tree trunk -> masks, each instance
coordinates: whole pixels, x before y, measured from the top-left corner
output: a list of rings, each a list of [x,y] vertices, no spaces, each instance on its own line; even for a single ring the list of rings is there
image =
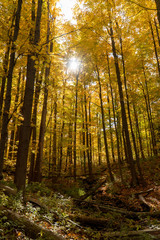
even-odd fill
[[[114,182],[114,177],[112,173],[110,162],[109,156],[108,145],[106,133],[105,121],[104,110],[103,105],[102,94],[101,85],[99,73],[98,67],[96,65],[98,77],[99,89],[99,94],[101,109],[102,120],[103,132],[104,139],[105,149],[107,164],[108,169],[110,178],[111,181]]]
[[[31,146],[32,150],[31,151],[30,162],[30,166],[29,173],[28,182],[32,182],[33,181],[34,171],[35,162],[36,150],[37,131],[37,108],[40,94],[41,88],[41,84],[44,70],[44,66],[43,65],[41,75],[40,77],[38,71],[37,74],[37,80],[35,92],[34,105],[33,109],[32,122],[33,127],[32,128],[32,141]]]
[[[112,130],[113,132],[112,128],[111,115],[110,104],[110,100],[109,95],[107,95],[108,106],[108,110],[109,122],[110,134],[111,148],[112,152],[112,156],[113,162],[115,162],[114,147],[113,138],[113,134]],[[107,87],[107,93],[108,91],[108,85]]]
[[[65,103],[65,94],[66,82],[66,78],[63,82],[63,90],[62,105],[62,112],[63,110],[62,117],[62,124],[61,128],[60,141],[60,154],[59,161],[58,172],[58,176],[60,176],[62,168],[63,151],[63,138],[64,132],[65,122],[64,118],[65,120],[65,109],[64,111]]]
[[[33,59],[33,55],[35,58],[36,54],[35,53],[31,53],[33,54],[28,55],[27,62],[27,75],[24,100],[23,108],[23,112],[24,120],[22,125],[20,128],[20,134],[18,150],[16,168],[16,176],[15,180],[18,190],[26,188],[25,187],[27,164],[28,153],[30,138],[30,133],[31,129],[30,125],[31,121],[31,116],[33,100],[34,88],[34,84],[36,71],[35,66],[35,60]],[[37,46],[40,39],[40,27],[42,11],[42,0],[38,0],[36,23],[34,41],[34,47],[36,47]]]
[[[137,131],[138,133],[139,144],[140,146],[141,156],[144,161],[145,158],[142,144],[142,140],[140,131],[138,117],[136,109],[134,102],[133,103],[134,116],[135,118]]]
[[[55,88],[54,104],[54,120],[53,135],[53,150],[52,165],[52,182],[53,184],[57,176],[56,167],[57,169],[57,93]]]
[[[86,173],[86,146],[85,131],[86,131],[85,126],[85,120],[84,105],[82,100],[82,120],[83,118],[82,122],[83,120],[82,127],[82,135],[83,149],[83,163],[84,169],[83,167],[84,170],[85,175]],[[84,96],[83,97],[84,99]]]
[[[101,126],[99,114],[97,114],[97,138],[98,152],[98,158],[99,166],[101,166],[102,160],[101,152],[102,150],[101,135]]]
[[[48,90],[48,86],[50,70],[51,60],[49,63],[49,66],[46,67],[45,72],[45,80],[44,93],[44,97],[42,113],[41,120],[40,128],[39,139],[38,147],[36,160],[34,172],[34,177],[33,177],[35,182],[41,182],[42,176],[42,167],[43,153],[44,143],[44,139],[46,128],[46,124],[47,108]],[[49,40],[50,28],[49,14],[50,10],[49,1],[47,1],[47,8],[48,13],[47,26],[47,34],[46,41],[48,44]],[[46,54],[48,57],[49,51],[49,47],[47,43],[46,48]],[[44,64],[45,66],[45,63]]]
[[[44,138],[46,127],[46,122],[47,108],[48,90],[47,85],[49,73],[49,68],[46,68],[45,78],[46,84],[45,82],[44,98],[42,114],[41,119],[40,131],[39,136],[39,140],[37,154],[35,166],[34,173],[34,177],[33,177],[35,182],[41,182],[42,175],[41,171],[42,169],[41,165],[42,167],[43,154]]]
[[[92,178],[92,140],[91,125],[91,98],[89,101],[89,160],[88,164],[89,174],[90,178]]]
[[[157,9],[157,15],[159,23],[159,28],[160,26],[160,0],[155,0],[156,5]]]
[[[76,93],[75,98],[75,107],[74,122],[74,134],[73,145],[74,161],[74,179],[76,182],[76,178],[77,164],[77,151],[76,146],[77,148],[76,139],[77,141],[76,137],[77,139],[77,115],[78,99],[78,87],[79,71],[76,75],[76,84],[75,89]]]
[[[86,88],[86,84],[84,84],[84,96],[85,110],[85,122],[86,136],[86,145],[87,151],[86,149],[87,153],[88,167],[89,172],[90,170],[89,174],[91,175],[91,170],[90,165],[91,161],[89,151],[89,135],[88,124],[88,120],[87,107],[87,103]]]
[[[12,129],[11,134],[10,141],[9,146],[10,144],[9,149],[8,157],[11,161],[12,160],[14,147],[15,142],[16,126],[16,119],[17,118],[13,117],[12,126],[13,124],[13,131]],[[15,99],[14,103],[15,102],[14,110],[13,111],[14,113],[17,112],[18,104],[19,94],[20,88],[21,72],[21,68],[19,71],[18,81],[17,82],[17,86]]]
[[[152,36],[154,47],[155,54],[157,62],[157,67],[159,76],[160,78],[160,67],[158,53],[156,43],[154,34],[151,20],[149,18],[149,23]]]
[[[130,107],[128,91],[127,84],[126,71],[125,67],[125,63],[123,51],[122,37],[120,35],[119,37],[121,50],[122,62],[123,67],[124,83],[126,96],[127,104],[128,115],[130,126],[131,132],[133,143],[136,159],[136,161],[140,177],[140,178],[142,182],[143,184],[144,182],[144,181],[141,169],[139,158],[138,151],[137,149],[135,135],[133,129],[131,116]],[[117,25],[118,27],[118,22]]]
[[[159,45],[160,47],[160,39],[159,32],[157,24],[156,18],[154,18],[154,21],[156,29],[157,37]]]
[[[128,157],[129,169],[131,173],[132,180],[131,181],[132,185],[137,185],[138,183],[138,179],[134,163],[132,152],[131,144],[129,135],[128,126],[124,101],[122,86],[120,71],[118,61],[118,57],[116,51],[115,43],[114,39],[113,30],[111,26],[110,28],[111,40],[112,44],[112,48],[114,59],[116,71],[118,87],[119,91],[120,102],[121,106],[122,122],[126,140],[127,148]]]
[[[111,78],[110,69],[109,58],[107,53],[107,60],[108,70],[109,82],[111,94],[112,104],[113,117],[114,121],[114,125],[116,134],[117,146],[118,162],[120,175],[122,183],[124,182],[123,179],[122,171],[121,166],[122,161],[120,153],[120,142],[117,123],[116,120],[115,108],[114,99],[112,85]]]
[[[150,130],[151,138],[153,149],[154,156],[155,155],[157,155],[156,142],[155,136],[153,123],[152,118],[152,114],[151,110],[150,101],[148,87],[147,79],[145,70],[143,61],[142,64],[142,65],[144,76],[145,82],[146,94],[143,86],[142,84],[142,89],[145,100],[147,113],[148,119]]]
[[[19,26],[21,13],[22,4],[22,0],[18,0],[18,4],[16,12],[15,22],[14,29],[13,40],[11,48],[10,58],[8,74],[7,79],[7,85],[5,102],[4,107],[2,122],[1,138],[0,143],[0,179],[4,178],[3,177],[2,172],[3,171],[4,157],[5,146],[7,141],[8,131],[7,127],[8,127],[9,120],[9,116],[11,101],[11,100],[12,80],[14,67],[15,65],[15,54],[16,48],[15,43],[18,37],[19,30]]]

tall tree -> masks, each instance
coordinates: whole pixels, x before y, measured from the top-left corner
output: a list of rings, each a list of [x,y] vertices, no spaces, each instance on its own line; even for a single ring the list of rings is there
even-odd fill
[[[15,181],[16,185],[19,190],[25,188],[26,175],[27,167],[28,149],[29,149],[30,136],[31,126],[30,128],[31,119],[32,105],[33,101],[34,85],[36,71],[35,64],[36,52],[32,52],[28,55],[27,60],[27,75],[25,91],[23,109],[23,116],[24,118],[23,123],[20,128],[19,144],[18,149],[17,159],[16,166],[16,170]],[[35,28],[34,37],[33,47],[35,48],[37,47],[40,40],[40,28],[42,13],[42,0],[38,0],[37,12]]]
[[[15,43],[18,37],[20,21],[22,5],[22,0],[18,0],[17,8],[16,13],[15,21],[14,26],[14,31],[13,38],[12,42],[10,55],[9,68],[7,78],[7,85],[5,101],[3,113],[2,126],[1,134],[0,147],[0,179],[4,178],[3,177],[2,172],[3,170],[4,156],[5,144],[6,146],[8,132],[7,130],[9,119],[10,108],[11,102],[11,94],[12,86],[13,72],[15,64],[16,45]]]

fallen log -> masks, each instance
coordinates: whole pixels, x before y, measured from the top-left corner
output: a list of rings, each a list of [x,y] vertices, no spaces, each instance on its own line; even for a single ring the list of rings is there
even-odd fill
[[[106,183],[107,179],[106,177],[104,181],[103,179],[103,181],[99,183],[99,182],[89,191],[85,194],[83,195],[78,199],[83,200],[84,200],[95,193],[96,193],[96,192],[102,185]]]
[[[10,187],[3,184],[0,184],[0,189],[2,189],[4,193],[8,196],[12,196],[10,195],[16,196],[17,192],[16,190]]]
[[[146,197],[147,195],[155,190],[155,188],[151,188],[147,190],[134,193],[134,194],[138,196],[139,195],[145,194]]]
[[[30,220],[28,219],[24,216],[22,216],[14,212],[3,207],[0,207],[0,209],[7,218],[17,224],[17,228],[23,231],[27,237],[34,239],[36,239],[41,236],[43,239],[52,240],[63,240],[66,238],[64,238],[58,234],[57,234],[50,230],[46,229],[43,227],[36,224]]]
[[[25,196],[23,200],[24,203],[26,204],[28,202],[32,203],[33,205],[41,208],[45,210],[45,211],[49,211],[49,208],[45,205],[43,204],[38,200],[34,198]],[[1,184],[0,185],[0,189],[2,189],[4,193],[8,196],[15,196],[17,195],[17,191],[14,189],[8,186]]]
[[[106,235],[108,238],[113,237],[123,237],[136,236],[141,235],[145,233],[152,234],[160,234],[160,229],[142,229],[144,230],[139,230],[124,232],[117,231],[115,232],[107,232]]]
[[[76,221],[82,224],[83,225],[88,225],[94,227],[106,227],[109,222],[109,220],[105,218],[97,218],[80,215],[69,215],[69,216],[71,219]]]
[[[160,216],[160,211],[150,212],[137,212],[129,211],[125,209],[115,207],[107,205],[102,205],[98,203],[97,202],[92,200],[93,201],[87,201],[78,199],[74,199],[75,202],[79,202],[94,206],[94,207],[98,207],[102,212],[109,212],[107,211],[119,213],[123,215],[124,215],[129,218],[138,219],[149,216],[152,217],[158,218],[159,220]]]

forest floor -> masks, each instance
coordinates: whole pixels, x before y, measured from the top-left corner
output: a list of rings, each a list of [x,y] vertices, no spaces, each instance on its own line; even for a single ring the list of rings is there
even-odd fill
[[[116,179],[115,183],[111,183],[107,181],[101,185],[101,182],[104,182],[106,172],[100,175],[96,175],[93,180],[83,177],[79,178],[76,183],[69,178],[65,177],[52,186],[49,180],[45,180],[41,184],[37,183],[30,184],[26,187],[25,198],[23,198],[22,193],[16,193],[12,180],[12,176],[6,175],[4,180],[0,182],[0,239],[48,239],[60,239],[58,235],[48,238],[43,229],[49,230],[46,234],[49,232],[59,234],[63,239],[90,240],[122,239],[126,240],[133,239],[141,240],[160,239],[160,157],[147,159],[142,162],[143,168],[143,173],[145,181],[145,186],[140,185],[132,188],[129,184],[129,174],[126,166],[123,166],[125,182],[123,186],[119,181],[117,168],[113,166],[114,172]],[[37,238],[34,231],[35,225],[31,230],[33,222],[40,228]],[[86,193],[91,193],[87,198]],[[26,225],[26,219],[30,220]]]

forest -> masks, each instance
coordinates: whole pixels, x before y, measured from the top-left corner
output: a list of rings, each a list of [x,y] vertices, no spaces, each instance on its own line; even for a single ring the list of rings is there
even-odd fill
[[[64,19],[58,0],[0,0],[0,217],[0,239],[75,239],[79,240],[96,239],[102,240],[109,239],[160,239],[160,60],[160,0],[77,0],[73,10],[73,17],[71,21]]]

